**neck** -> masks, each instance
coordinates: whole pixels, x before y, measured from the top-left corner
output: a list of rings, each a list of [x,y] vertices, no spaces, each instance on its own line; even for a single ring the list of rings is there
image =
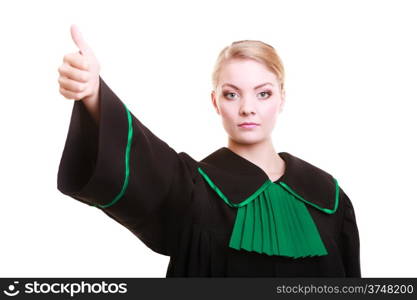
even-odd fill
[[[255,164],[265,171],[270,177],[279,177],[278,175],[283,174],[284,162],[277,153],[270,138],[258,143],[248,144],[240,144],[233,140],[229,139],[228,144],[228,148],[234,152]]]

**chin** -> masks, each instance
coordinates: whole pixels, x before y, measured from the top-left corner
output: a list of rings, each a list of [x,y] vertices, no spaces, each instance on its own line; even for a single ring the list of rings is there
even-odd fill
[[[239,144],[243,144],[247,145],[256,144],[262,141],[263,139],[263,137],[257,136],[252,136],[246,135],[248,136],[235,136],[231,137],[235,142]]]

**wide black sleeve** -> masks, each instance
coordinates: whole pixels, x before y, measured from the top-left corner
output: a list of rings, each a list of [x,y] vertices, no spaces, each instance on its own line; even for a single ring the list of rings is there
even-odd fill
[[[340,197],[343,208],[343,217],[341,229],[339,237],[339,245],[346,273],[346,277],[356,277],[361,278],[360,251],[360,241],[358,228],[356,220],[355,212],[351,200],[345,193],[342,189],[340,191],[341,193]]]
[[[96,207],[127,228],[155,252],[165,255],[170,255],[170,250],[181,224],[181,218],[191,198],[196,166],[196,162],[184,152],[178,153],[155,135],[135,117],[100,77],[99,96],[100,120],[97,126],[81,100],[74,102],[69,128],[59,167],[57,179],[57,187],[59,191],[86,204]]]

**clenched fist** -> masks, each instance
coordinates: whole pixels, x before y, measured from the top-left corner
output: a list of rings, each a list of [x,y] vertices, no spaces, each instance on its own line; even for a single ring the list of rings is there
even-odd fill
[[[92,50],[83,38],[80,32],[76,26],[72,24],[71,29],[71,35],[74,42],[80,50],[77,52],[69,53],[64,56],[62,65],[58,68],[59,76],[58,80],[60,93],[67,99],[81,100],[97,122],[98,120],[98,107],[99,79],[100,65]]]

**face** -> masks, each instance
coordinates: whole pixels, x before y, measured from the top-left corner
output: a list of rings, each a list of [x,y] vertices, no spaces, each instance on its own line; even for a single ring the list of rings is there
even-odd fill
[[[211,93],[212,102],[217,113],[221,116],[223,125],[230,138],[235,142],[241,144],[250,144],[259,143],[269,139],[275,126],[277,115],[282,111],[285,99],[285,95],[281,92],[278,79],[275,74],[269,71],[263,64],[251,59],[232,59],[223,66],[219,75],[219,79],[217,89]],[[258,124],[253,126],[245,126],[241,124],[246,122]]]

